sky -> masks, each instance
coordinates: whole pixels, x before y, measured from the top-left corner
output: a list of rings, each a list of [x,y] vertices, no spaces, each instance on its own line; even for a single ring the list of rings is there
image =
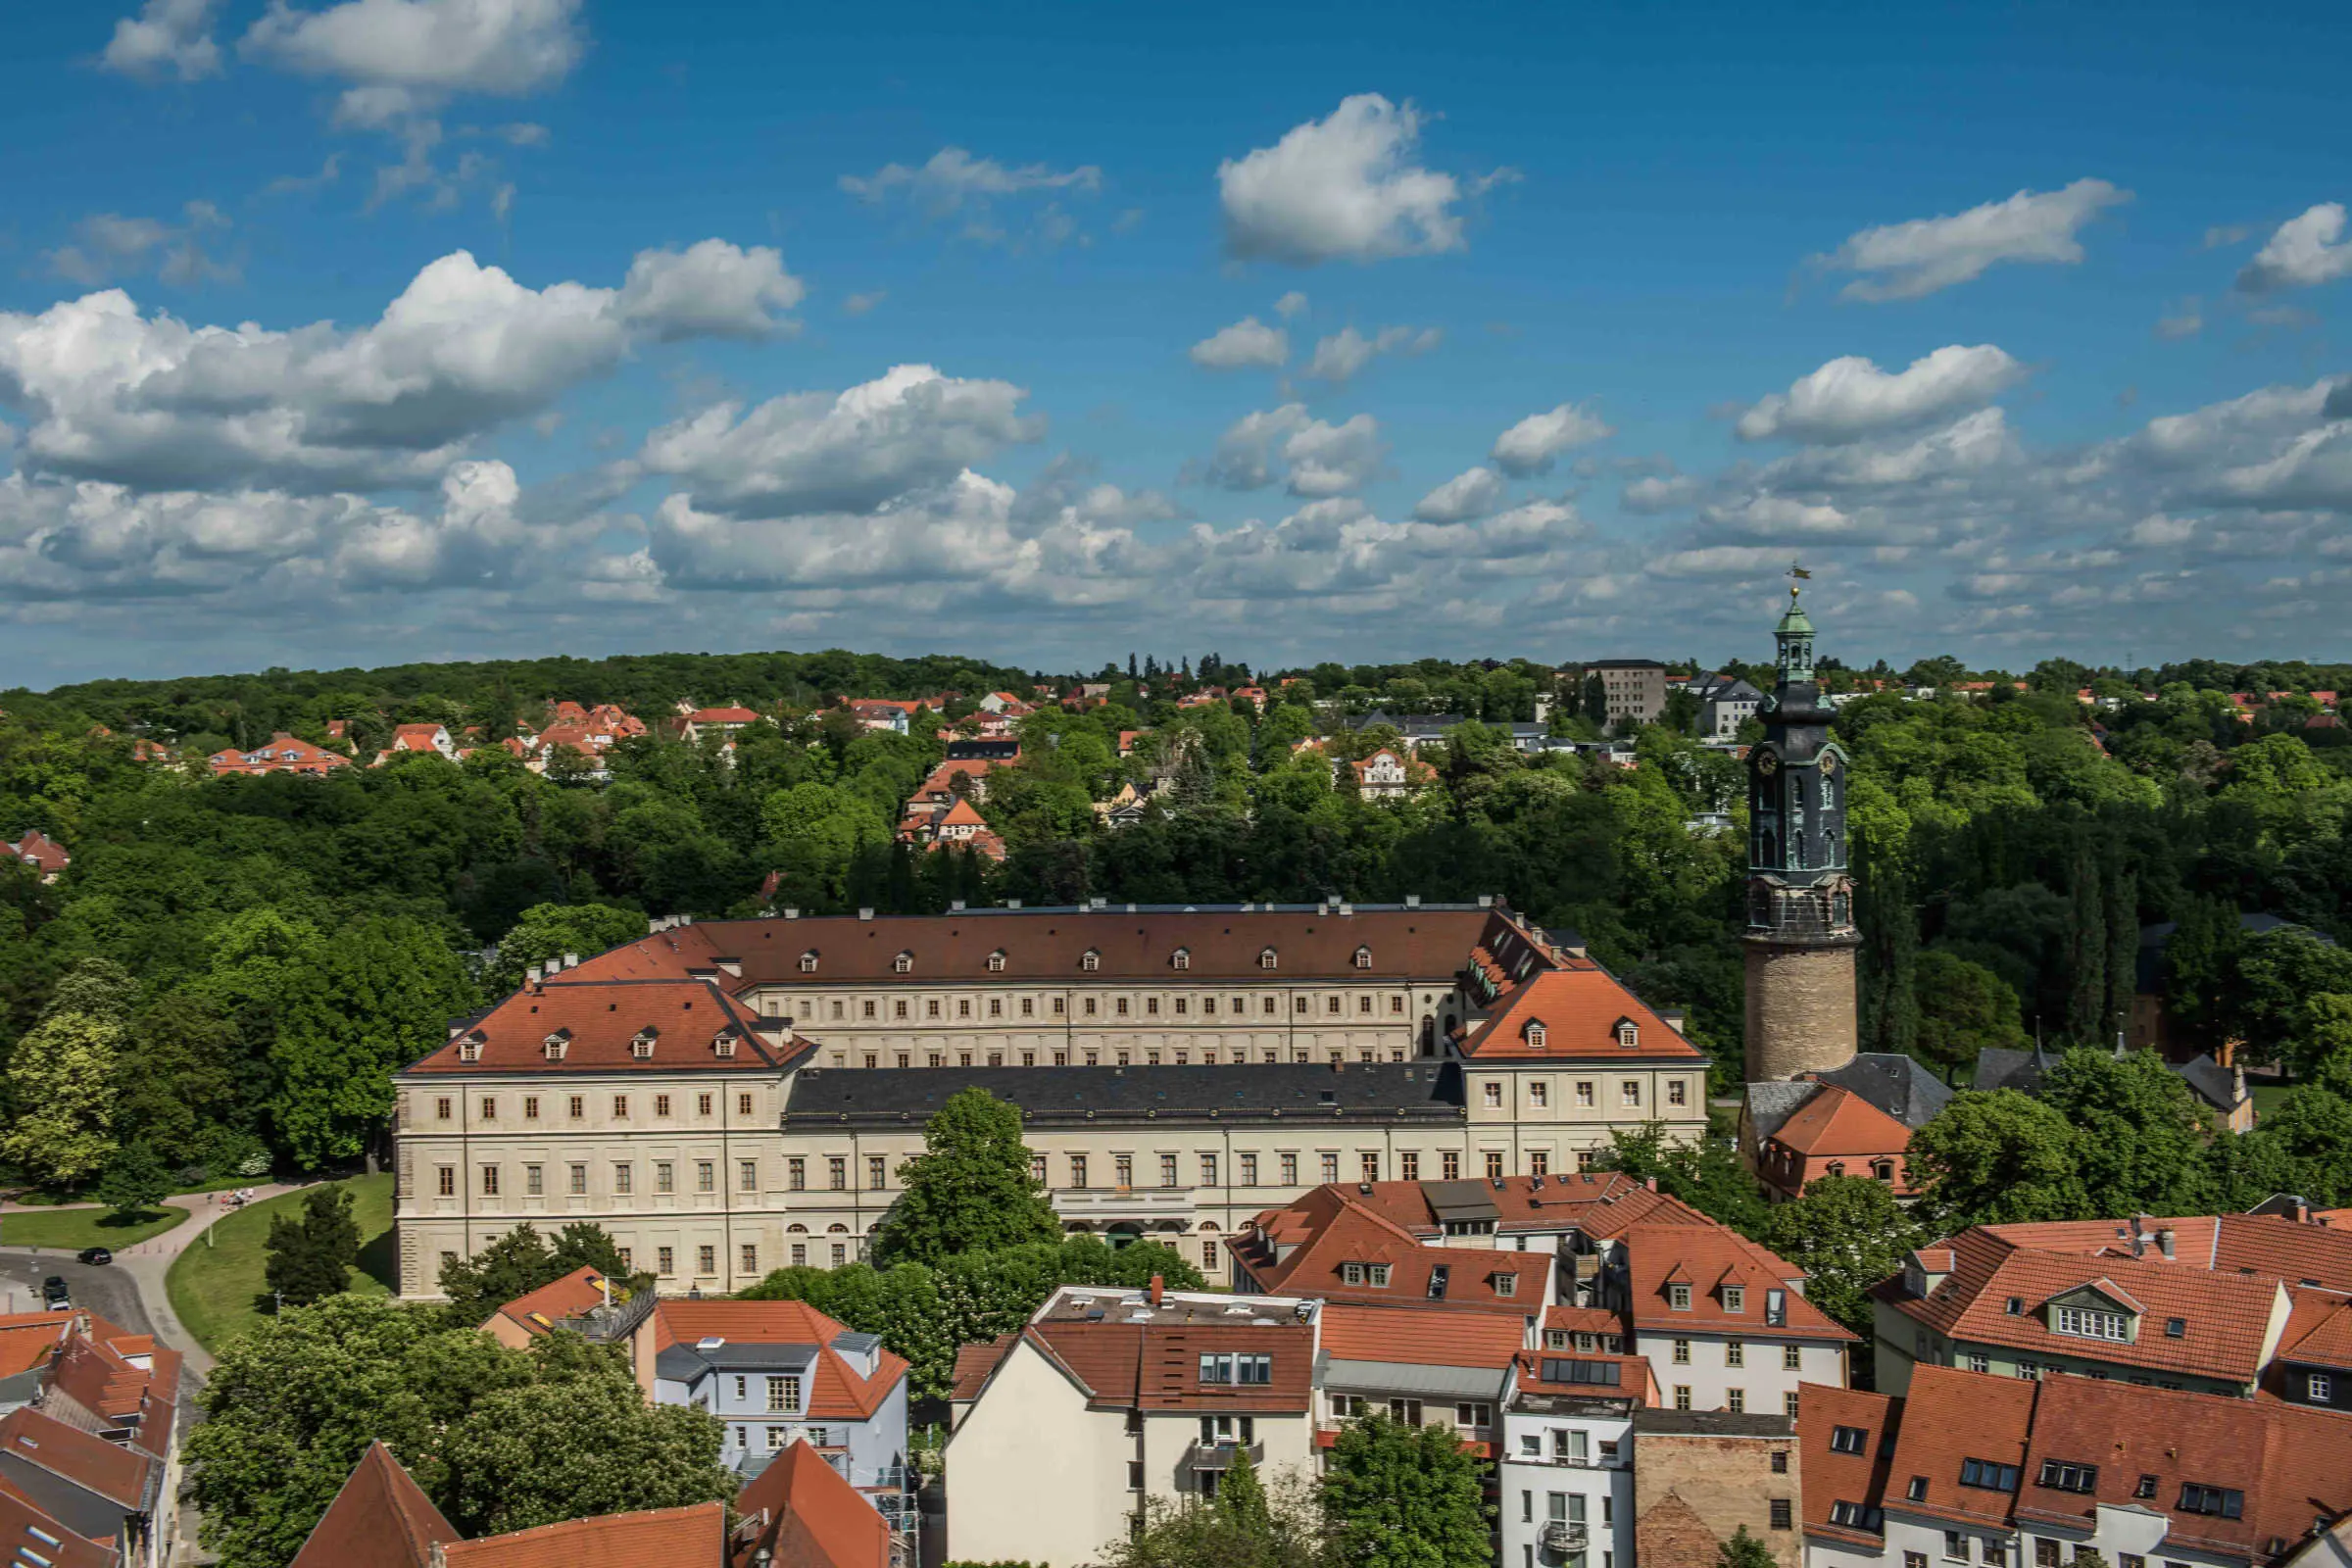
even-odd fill
[[[1974,665],[2352,656],[2352,7],[2113,6],[785,6],[605,0],[150,0],[18,8],[0,66],[0,684],[466,658],[790,648],[965,654],[1051,670],[1212,652],[1262,665],[1420,658],[1763,657],[1788,567],[1802,562],[1824,651],[1860,662],[1954,653]]]

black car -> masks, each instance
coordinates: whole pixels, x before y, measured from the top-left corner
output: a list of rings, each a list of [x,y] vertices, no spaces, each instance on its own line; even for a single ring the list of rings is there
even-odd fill
[[[71,1297],[70,1287],[62,1276],[51,1275],[43,1281],[42,1291],[45,1307],[57,1309],[70,1304]]]
[[[111,1250],[103,1246],[94,1246],[84,1250],[77,1254],[80,1262],[87,1265],[102,1265],[111,1264],[113,1257]]]

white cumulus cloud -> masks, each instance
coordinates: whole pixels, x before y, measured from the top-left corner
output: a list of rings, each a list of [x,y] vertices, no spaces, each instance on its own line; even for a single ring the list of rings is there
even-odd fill
[[[1516,422],[1498,436],[1489,456],[1503,471],[1517,478],[1548,472],[1561,453],[1605,439],[1614,433],[1613,427],[1575,404],[1564,403],[1549,411],[1532,415]]]
[[[513,97],[561,82],[582,59],[587,42],[578,23],[579,0],[350,0],[316,11],[299,10],[281,0],[271,0],[268,10],[247,32],[240,47],[249,55],[303,74],[342,79],[352,85],[345,103],[353,121],[379,123],[395,111],[428,107],[456,91]]]
[[[1337,425],[1310,417],[1302,405],[1294,403],[1245,416],[1226,430],[1205,471],[1209,482],[1230,490],[1250,490],[1283,481],[1291,494],[1306,499],[1332,498],[1360,488],[1375,476],[1386,454],[1373,416],[1359,414]]]
[[[1983,404],[2021,378],[2026,368],[1999,347],[1949,345],[1925,356],[1900,372],[1886,372],[1868,359],[1852,355],[1833,360],[1793,383],[1787,392],[1766,395],[1740,416],[1736,428],[1741,439],[1751,441],[1778,438],[1826,443],[1841,442],[1927,422],[1957,410]]]
[[[782,324],[775,314],[793,309],[806,294],[802,281],[785,270],[779,251],[766,247],[741,248],[719,238],[708,238],[684,250],[641,251],[633,261],[615,305],[622,319],[662,341],[699,336],[758,339],[771,334]]]
[[[1188,355],[1195,364],[1207,368],[1279,368],[1287,362],[1289,351],[1288,335],[1282,328],[1265,325],[1252,315],[1227,326],[1192,346]]]
[[[2348,220],[2345,205],[2331,202],[2317,205],[2279,226],[2238,275],[2235,286],[2242,292],[2263,293],[2288,287],[2311,286],[2352,276],[2352,242],[2341,239]]]
[[[1837,251],[1815,261],[1825,269],[1859,273],[1842,291],[1846,297],[1868,301],[1914,299],[1978,277],[1999,263],[2077,264],[2084,257],[2077,232],[2107,208],[2132,201],[2132,194],[2100,179],[2083,177],[2054,192],[2026,191],[1956,214],[1864,229],[1848,237]]]
[[[1444,336],[1439,328],[1416,328],[1408,326],[1386,326],[1368,338],[1350,325],[1319,341],[1304,374],[1340,386],[1345,385],[1380,355],[1399,353],[1418,356],[1437,347]]]
[[[1465,245],[1457,204],[1465,194],[1462,180],[1417,163],[1422,117],[1412,104],[1396,105],[1377,93],[1347,97],[1328,118],[1296,125],[1275,144],[1221,163],[1218,177],[1228,252],[1237,257],[1309,265],[1336,260],[1366,262],[1390,257],[1458,250]]]
[[[1414,517],[1422,521],[1444,523],[1459,522],[1491,514],[1500,506],[1506,492],[1503,480],[1494,469],[1481,466],[1472,467],[1429,492],[1414,508]]]
[[[100,61],[105,68],[149,81],[169,77],[189,81],[220,74],[220,48],[210,33],[219,0],[149,0],[136,17],[120,18]]]

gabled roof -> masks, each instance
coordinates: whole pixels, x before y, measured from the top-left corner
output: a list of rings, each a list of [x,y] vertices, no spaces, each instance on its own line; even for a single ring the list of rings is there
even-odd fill
[[[371,1441],[288,1568],[431,1568],[433,1547],[461,1541],[461,1537],[380,1441]]]
[[[947,811],[937,818],[935,826],[943,828],[960,826],[965,827],[988,828],[988,821],[972,805],[968,799],[957,797]]]
[[[1855,1094],[1838,1085],[1826,1085],[1784,1122],[1771,1139],[1801,1156],[1827,1158],[1901,1154],[1907,1148],[1912,1129]]]
[[[1652,1064],[1662,1059],[1702,1063],[1705,1054],[1673,1029],[1611,975],[1589,960],[1567,959],[1562,966],[1536,973],[1497,1001],[1490,1016],[1470,1033],[1460,1049],[1469,1059],[1569,1060],[1584,1064],[1605,1060]],[[1619,1044],[1616,1031],[1621,1020],[1636,1024],[1638,1045],[1630,1051]],[[1527,1036],[1531,1022],[1544,1026],[1544,1046],[1538,1050]]]
[[[1323,1352],[1333,1359],[1440,1366],[1500,1369],[1509,1365],[1524,1344],[1523,1321],[1500,1313],[1464,1312],[1440,1306],[1395,1307],[1332,1301],[1321,1314]]]
[[[2281,1337],[2276,1359],[2300,1365],[2321,1367],[2352,1374],[2352,1299],[2325,1292],[2299,1291],[2294,1294],[2293,1309]]]
[[[1953,1100],[1955,1092],[1914,1058],[1898,1053],[1862,1053],[1840,1066],[1811,1075],[1821,1082],[1844,1088],[1913,1130],[1925,1124]]]
[[[737,705],[697,710],[688,715],[688,722],[696,724],[747,724],[757,721],[760,715],[752,710]]]
[[[1808,1080],[1766,1080],[1747,1084],[1743,1087],[1749,1134],[1758,1145],[1770,1138],[1804,1104],[1825,1090],[1822,1084]]]
[[[77,1534],[43,1509],[33,1498],[0,1476],[0,1546],[20,1548],[9,1560],[11,1568],[31,1568],[23,1550],[36,1551],[55,1568],[116,1568],[120,1555],[114,1544],[97,1543]],[[31,1534],[37,1530],[51,1539],[43,1542]]]
[[[1514,1321],[1544,1305],[1548,1287],[1551,1253],[1427,1246],[1401,1225],[1348,1200],[1338,1188],[1326,1186],[1306,1195],[1279,1214],[1301,1214],[1309,1223],[1296,1232],[1303,1238],[1287,1256],[1274,1256],[1280,1233],[1260,1228],[1255,1239],[1248,1232],[1235,1237],[1234,1251],[1261,1291],[1380,1306],[1423,1306],[1441,1300],[1455,1309],[1480,1308],[1510,1313]],[[1386,1264],[1390,1282],[1384,1287],[1348,1283],[1344,1271],[1348,1264]],[[1498,1281],[1511,1280],[1506,1292]]]
[[[40,1469],[127,1511],[140,1511],[148,1506],[150,1489],[159,1477],[160,1467],[136,1450],[116,1445],[26,1405],[0,1419],[0,1456]]]
[[[733,1562],[745,1568],[758,1561],[765,1568],[890,1568],[891,1531],[873,1504],[835,1470],[814,1446],[800,1441],[791,1445],[746,1485],[733,1505],[753,1528],[733,1541]]]
[[[1882,1504],[1898,1441],[1903,1402],[1886,1395],[1832,1386],[1800,1383],[1798,1404],[1805,1533],[1875,1547],[1883,1545],[1882,1536],[1831,1522],[1833,1506],[1840,1501],[1871,1509]],[[1859,1453],[1840,1450],[1833,1446],[1838,1428],[1858,1429],[1864,1434]]]
[[[1631,1318],[1639,1334],[1683,1336],[1695,1332],[1774,1339],[1855,1342],[1859,1339],[1796,1293],[1804,1277],[1797,1267],[1728,1228],[1712,1225],[1699,1228],[1677,1224],[1638,1224],[1625,1233]],[[1719,1284],[1734,1267],[1751,1273],[1740,1313],[1728,1311]],[[1667,1285],[1676,1281],[1692,1284],[1690,1308],[1679,1311],[1671,1305]],[[1770,1291],[1785,1290],[1784,1325],[1767,1325]]]
[[[703,1565],[723,1562],[726,1549],[726,1506],[713,1500],[684,1507],[597,1516],[466,1542],[454,1542],[441,1548],[446,1568],[644,1568],[656,1564]]]
[[[551,1283],[504,1304],[493,1317],[505,1317],[534,1337],[549,1333],[558,1322],[582,1314],[605,1301],[605,1275],[590,1266],[583,1266]]]
[[[817,1347],[810,1384],[806,1394],[808,1414],[822,1419],[862,1420],[871,1417],[908,1373],[908,1362],[886,1348],[875,1348],[873,1373],[861,1375],[835,1345],[852,1332],[831,1317],[801,1301],[664,1298],[657,1302],[647,1326],[656,1354],[673,1349],[692,1351],[706,1340],[720,1339],[732,1347],[785,1346]]]
[[[1914,1367],[1895,1450],[1886,1473],[1885,1505],[1907,1513],[1966,1524],[2010,1524],[2015,1509],[2016,1494],[1959,1484],[1965,1458],[2023,1468],[2033,1426],[2035,1400],[2045,1387],[2043,1383],[1922,1364]],[[1814,1391],[1800,1395],[1800,1425],[1813,1415],[1805,1403]],[[1923,1496],[1911,1496],[1914,1478],[1924,1478]]]
[[[1187,1324],[1130,1323],[1108,1318],[1098,1321],[1050,1321],[1034,1323],[1021,1332],[1023,1340],[1070,1377],[1097,1407],[1164,1412],[1301,1413],[1311,1409],[1315,1332],[1310,1324]],[[1199,1379],[1200,1355],[1218,1352],[1268,1353],[1272,1380],[1263,1385],[1204,1384]]]
[[[79,1315],[74,1308],[58,1311],[29,1312],[0,1316],[0,1377],[12,1376],[45,1364],[60,1348]]]
[[[988,1341],[959,1346],[955,1364],[950,1397],[953,1402],[965,1402],[977,1398],[984,1384],[1021,1337],[1016,1330]]]
[[[699,979],[607,982],[572,981],[567,970],[564,983],[515,992],[447,1043],[405,1069],[408,1074],[547,1071],[546,1038],[568,1028],[570,1036],[562,1064],[565,1072],[618,1072],[770,1071],[810,1049],[808,1043],[792,1036],[774,1050],[755,1032],[755,1021],[712,984]],[[631,1043],[648,1026],[659,1030],[659,1043],[651,1057],[636,1057]],[[732,1056],[719,1056],[712,1044],[721,1031],[732,1031],[735,1041]],[[464,1060],[463,1042],[479,1047],[474,1061]]]

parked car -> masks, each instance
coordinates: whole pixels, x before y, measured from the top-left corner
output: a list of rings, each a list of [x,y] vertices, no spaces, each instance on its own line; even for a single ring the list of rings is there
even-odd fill
[[[110,1250],[102,1246],[93,1246],[82,1250],[78,1255],[79,1262],[89,1265],[105,1265],[113,1262],[113,1255]]]
[[[42,1287],[44,1305],[50,1309],[59,1309],[70,1304],[72,1293],[63,1276],[51,1275],[44,1280]]]

